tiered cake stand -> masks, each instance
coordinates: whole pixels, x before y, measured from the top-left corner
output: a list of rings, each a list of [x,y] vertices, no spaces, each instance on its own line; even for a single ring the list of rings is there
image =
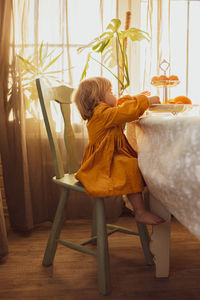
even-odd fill
[[[152,80],[151,83],[154,86],[159,88],[163,88],[163,103],[166,104],[168,99],[168,89],[176,86],[181,82],[178,80],[172,80],[164,79],[160,79],[158,80]],[[166,77],[166,73],[170,65],[169,62],[168,62],[164,59],[160,64],[159,66],[160,68],[164,73],[163,76],[164,74],[163,78]]]

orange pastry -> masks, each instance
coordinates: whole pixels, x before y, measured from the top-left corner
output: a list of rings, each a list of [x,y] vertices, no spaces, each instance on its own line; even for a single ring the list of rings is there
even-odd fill
[[[165,81],[170,79],[165,75],[160,75],[159,78],[160,81]]]
[[[174,75],[170,75],[169,78],[169,80],[176,80],[174,81],[178,80],[177,81],[179,80],[178,76]]]
[[[188,97],[184,96],[180,96],[176,97],[173,99],[175,104],[192,104],[192,102]]]
[[[156,82],[159,81],[159,77],[157,76],[153,76],[151,80],[152,82]]]

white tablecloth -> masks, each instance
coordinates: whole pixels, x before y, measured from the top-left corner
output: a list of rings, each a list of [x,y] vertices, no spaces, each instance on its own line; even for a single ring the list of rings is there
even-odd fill
[[[174,115],[170,113],[153,113],[141,118],[136,127],[136,133],[138,152],[138,159],[139,165],[147,185],[150,191],[155,198],[161,201],[168,210],[200,240],[200,114],[198,109],[195,111],[182,113]]]

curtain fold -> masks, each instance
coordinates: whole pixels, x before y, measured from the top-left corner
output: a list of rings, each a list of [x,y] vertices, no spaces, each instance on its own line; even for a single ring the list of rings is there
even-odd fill
[[[2,160],[5,187],[5,191],[10,219],[11,227],[17,230],[24,231],[31,230],[35,225],[45,221],[53,221],[59,198],[60,191],[51,179],[54,175],[53,163],[48,140],[43,120],[40,117],[38,99],[36,99],[30,103],[27,100],[27,96],[23,90],[22,73],[16,55],[19,51],[19,43],[20,45],[20,54],[27,56],[29,45],[34,44],[32,49],[35,54],[38,54],[39,45],[39,37],[41,20],[38,8],[40,1],[24,0],[17,1],[11,0],[2,0],[0,3],[0,31],[1,35],[0,54],[0,115],[0,149]],[[92,214],[93,200],[86,195],[76,192],[71,192],[67,215],[68,218],[89,218]],[[106,211],[108,217],[116,217],[120,215],[121,211],[121,200],[118,196],[106,201]],[[71,65],[69,43],[68,23],[67,14],[69,14],[67,5],[69,0],[57,1],[61,5],[66,8],[65,12],[66,26],[64,33],[59,36],[60,40],[67,39],[66,50],[62,55],[67,55],[68,66],[70,63]],[[80,155],[82,155],[85,142],[85,138],[79,127],[78,133],[79,137],[77,140]],[[64,147],[63,136],[59,132],[59,137],[63,155],[63,160],[66,161],[66,155]],[[68,74],[71,84],[73,79],[69,70]],[[34,27],[33,25],[30,20],[34,20]],[[34,2],[36,5],[35,9],[33,6]],[[31,112],[30,105],[33,105]],[[54,21],[49,18],[49,22]],[[59,35],[59,31],[55,34]]]
[[[6,228],[4,215],[3,210],[3,206],[2,201],[1,190],[0,192],[0,260],[1,262],[2,258],[8,254],[8,244]]]
[[[12,10],[11,8],[12,6],[11,1],[4,0],[0,2],[0,38],[1,44],[0,51],[0,67],[1,65],[0,72],[0,110],[1,114],[0,121],[0,146],[1,156],[4,155],[5,163],[9,165],[9,160],[7,156],[6,158],[6,153],[9,149],[9,145],[7,136],[6,115],[7,115],[5,101],[8,92],[7,89],[8,73],[9,57],[8,53],[10,33],[10,26],[11,14]],[[0,193],[0,256],[1,258],[7,255],[8,251],[7,235],[5,228],[5,222],[2,203],[1,192]],[[7,27],[7,34],[5,34],[5,27]],[[2,147],[4,146],[4,152]]]
[[[25,124],[23,116],[23,103],[21,99],[21,92],[19,80],[15,73],[14,39],[12,28],[14,26],[13,19],[13,3],[10,1],[3,1],[3,21],[1,25],[1,38],[2,36],[0,53],[1,71],[1,76],[0,80],[1,84],[0,112],[1,110],[0,133],[0,145],[6,195],[11,223],[20,229],[32,227],[32,208],[30,204],[29,173],[28,175],[27,154],[25,136]],[[8,83],[12,78],[12,94],[9,94]],[[13,120],[9,122],[9,116],[12,110]],[[10,77],[9,68],[11,68],[11,78]],[[14,46],[10,47],[10,42]]]

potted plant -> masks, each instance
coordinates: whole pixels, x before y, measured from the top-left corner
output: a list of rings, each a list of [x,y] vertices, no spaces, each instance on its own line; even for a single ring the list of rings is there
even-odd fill
[[[44,46],[43,40],[38,50],[33,55],[26,58],[19,54],[17,56],[18,61],[19,65],[21,80],[21,85],[26,102],[28,110],[31,115],[37,115],[37,109],[35,109],[37,104],[38,96],[35,81],[37,77],[43,78],[44,82],[45,80],[48,85],[52,81],[61,83],[61,80],[58,80],[56,75],[64,71],[63,69],[61,70],[51,71],[50,68],[53,64],[55,64],[62,54],[62,53],[52,58],[55,50],[49,51],[48,49],[48,45]]]
[[[94,38],[90,43],[79,48],[78,51],[80,52],[86,49],[89,49],[89,51],[84,69],[82,73],[81,80],[87,76],[87,72],[89,65],[91,59],[102,65],[106,69],[117,79],[119,88],[119,97],[123,92],[130,84],[129,71],[129,67],[127,53],[127,41],[129,40],[132,42],[144,40],[150,41],[150,37],[148,33],[141,30],[133,27],[129,29],[130,21],[130,17],[131,13],[127,11],[126,16],[125,30],[120,30],[121,23],[120,19],[112,19],[110,23],[106,28],[105,32],[104,32],[99,36]],[[101,62],[92,56],[94,53],[98,53],[102,55],[102,60]],[[117,75],[111,70],[115,67],[117,67]]]

